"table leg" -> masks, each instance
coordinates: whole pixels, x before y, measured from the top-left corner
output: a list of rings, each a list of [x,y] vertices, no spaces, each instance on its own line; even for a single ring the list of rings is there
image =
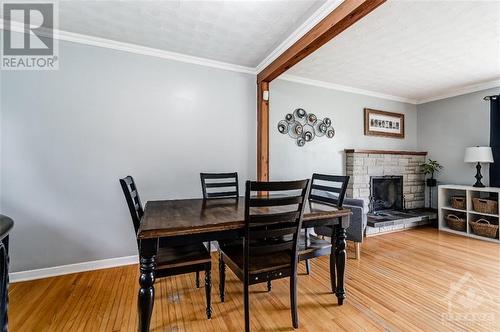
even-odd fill
[[[145,332],[149,331],[154,302],[154,292],[155,270],[156,265],[155,261],[157,249],[157,239],[148,239],[146,240],[141,240],[140,259],[140,273],[139,282],[140,288],[138,294],[138,312],[139,316],[138,329],[139,332]]]
[[[338,304],[342,305],[345,298],[345,287],[344,283],[345,277],[346,253],[346,230],[344,226],[344,220],[340,220],[339,224],[335,226],[336,230],[336,245],[335,254],[336,262],[337,282],[336,295],[338,299]],[[348,218],[347,216],[342,218]]]
[[[334,225],[330,228],[332,229],[331,240],[331,245],[330,262],[329,260],[330,266],[330,277],[332,293],[336,293],[337,286],[336,279],[336,247],[337,229]]]

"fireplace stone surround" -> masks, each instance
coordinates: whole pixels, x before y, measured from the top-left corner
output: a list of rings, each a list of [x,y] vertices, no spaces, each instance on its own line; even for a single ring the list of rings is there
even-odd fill
[[[403,192],[406,209],[412,209],[423,208],[425,205],[425,176],[420,165],[424,163],[428,152],[399,151],[375,150],[361,150],[350,149],[345,150],[346,156],[346,175],[351,177],[346,193],[347,197],[362,199],[365,204],[365,211],[369,211],[370,197],[370,189],[371,177],[376,176],[403,176]]]

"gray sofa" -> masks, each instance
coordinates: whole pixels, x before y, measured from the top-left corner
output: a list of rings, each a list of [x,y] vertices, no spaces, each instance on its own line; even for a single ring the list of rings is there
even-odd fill
[[[363,240],[364,235],[367,222],[367,216],[364,210],[364,201],[360,199],[346,198],[344,200],[343,207],[351,209],[352,213],[350,220],[350,226],[346,229],[347,236],[347,240],[355,242],[356,254],[356,259],[360,259],[360,246]],[[326,236],[330,237],[331,233],[331,228],[327,226],[321,227],[315,227],[314,230],[317,235]]]

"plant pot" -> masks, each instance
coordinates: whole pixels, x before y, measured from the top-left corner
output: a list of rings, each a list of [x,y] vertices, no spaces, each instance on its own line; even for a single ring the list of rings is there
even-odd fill
[[[435,187],[437,184],[437,180],[433,178],[430,178],[426,180],[426,183],[428,187]]]

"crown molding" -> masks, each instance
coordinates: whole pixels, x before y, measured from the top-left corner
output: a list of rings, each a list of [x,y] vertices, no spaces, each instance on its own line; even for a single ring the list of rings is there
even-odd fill
[[[417,104],[422,104],[443,99],[449,98],[466,94],[480,91],[488,89],[500,87],[500,79],[494,80],[480,83],[471,85],[464,86],[458,89],[448,90],[448,92],[431,97],[426,98],[417,100]]]
[[[416,104],[417,102],[415,99],[385,94],[369,90],[361,89],[343,85],[336,84],[318,80],[309,79],[293,75],[284,74],[277,78],[279,80],[283,80],[298,83],[315,86],[328,89],[353,93],[389,100],[412,104]]]
[[[280,55],[285,51],[309,31],[329,14],[343,2],[343,0],[328,0],[320,7],[303,23],[295,30],[281,43],[272,51],[259,63],[255,69],[256,73],[258,73],[268,66],[271,63]]]
[[[62,30],[54,29],[53,37],[56,39],[76,43],[127,52],[137,54],[150,56],[177,61],[205,66],[220,69],[256,75],[256,69],[254,68],[218,61],[200,57],[192,56],[174,52],[167,51],[149,47],[102,38],[81,34],[69,32]],[[17,22],[11,22],[10,26],[10,30],[15,32],[24,33],[24,24]],[[0,30],[3,30],[3,19],[0,19]],[[50,33],[49,37],[53,36]]]
[[[275,49],[255,68],[244,66],[173,52],[102,38],[55,29],[53,35],[55,39],[92,46],[122,51],[182,62],[231,71],[255,75],[264,68],[294,43],[338,6],[343,1],[335,0],[330,0],[323,5],[307,20],[298,28],[283,42]],[[309,79],[293,75],[283,74],[278,79],[336,90],[354,93],[417,105],[470,93],[497,87],[500,87],[500,79],[464,86],[457,89],[451,89],[446,92],[441,94],[420,99],[415,99],[385,94],[369,90],[360,89],[348,86],[341,85],[318,80]],[[24,25],[18,22],[11,22],[10,30],[15,32],[24,33]],[[3,30],[3,19],[0,19],[0,30]]]

